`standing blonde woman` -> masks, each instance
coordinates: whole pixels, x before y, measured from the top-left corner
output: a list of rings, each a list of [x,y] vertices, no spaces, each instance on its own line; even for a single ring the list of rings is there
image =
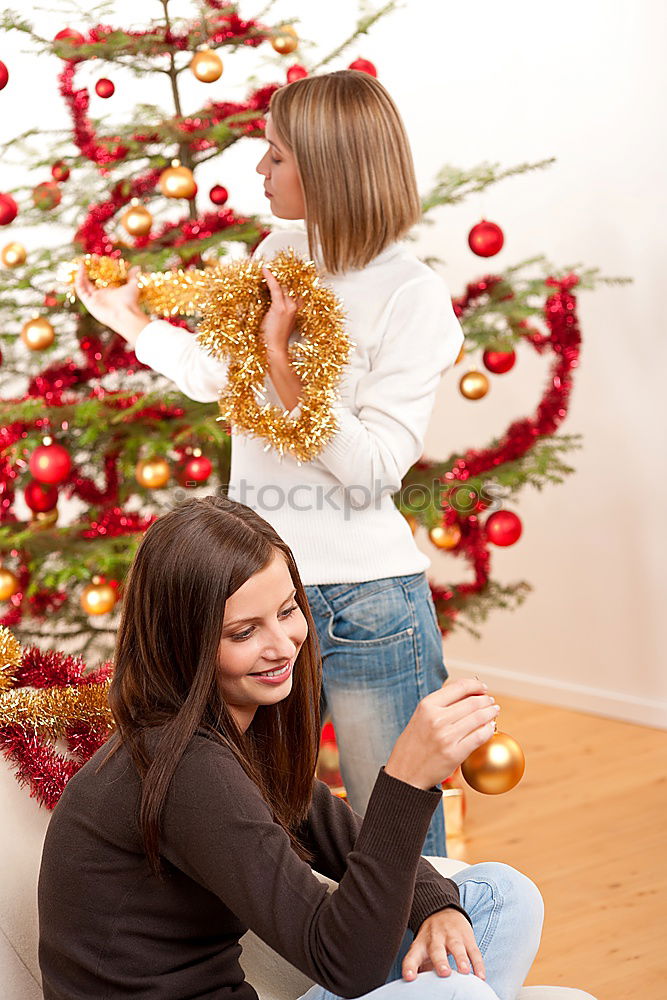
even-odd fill
[[[258,165],[273,215],[286,220],[305,219],[306,228],[277,231],[261,243],[255,254],[267,261],[287,247],[315,260],[326,283],[342,301],[353,346],[336,407],[338,431],[314,460],[303,464],[266,448],[263,441],[234,431],[229,496],[246,503],[268,520],[293,549],[313,615],[322,652],[324,697],[337,733],[343,778],[352,807],[363,814],[377,774],[421,698],[440,687],[446,677],[439,629],[425,572],[430,560],[417,548],[408,525],[392,501],[408,469],[419,458],[440,378],[457,355],[463,339],[445,284],[400,241],[421,216],[410,146],[395,103],[379,82],[367,74],[345,71],[296,81],[273,94],[266,129],[268,148]],[[215,402],[226,377],[226,366],[203,352],[192,335],[161,320],[151,322],[138,305],[136,278],[119,290],[95,290],[82,271],[77,280],[77,292],[91,313],[134,345],[139,360],[173,380],[183,393],[197,400]],[[267,401],[297,414],[302,386],[289,361],[288,345],[296,336],[296,306],[266,267],[263,271],[273,299],[262,326],[271,365],[265,387]],[[423,850],[432,855],[446,854],[443,812],[436,811]]]

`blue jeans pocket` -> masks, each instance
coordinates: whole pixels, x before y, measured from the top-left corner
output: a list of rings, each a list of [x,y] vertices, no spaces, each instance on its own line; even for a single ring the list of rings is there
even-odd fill
[[[415,624],[413,608],[403,586],[393,578],[384,580],[372,581],[348,587],[320,587],[330,611],[328,626],[328,637],[333,643],[375,647],[399,640],[414,633]]]

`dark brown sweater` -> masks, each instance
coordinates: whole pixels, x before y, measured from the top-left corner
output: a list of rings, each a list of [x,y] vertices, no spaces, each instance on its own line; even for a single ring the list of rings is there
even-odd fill
[[[40,958],[45,1000],[107,1000],[130,997],[140,1000],[255,1000],[256,994],[241,970],[239,939],[249,928],[305,974],[337,995],[354,998],[383,984],[408,924],[415,931],[428,915],[449,905],[460,909],[457,886],[420,859],[420,849],[440,791],[422,791],[380,772],[363,821],[318,781],[302,837],[313,854],[313,868],[341,883],[331,895],[294,851],[286,834],[275,822],[262,796],[228,749],[203,735],[196,735],[178,767],[167,798],[161,843],[166,878],[159,879],[151,873],[142,848],[137,822],[140,783],[130,757],[123,748],[96,773],[109,748],[103,746],[69,783],[53,814],[46,837],[39,882]]]

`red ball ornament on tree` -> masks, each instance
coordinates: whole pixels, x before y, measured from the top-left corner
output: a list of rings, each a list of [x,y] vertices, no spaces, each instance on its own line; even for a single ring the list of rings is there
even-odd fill
[[[520,519],[517,515],[510,511],[501,510],[495,512],[487,519],[485,527],[488,540],[494,544],[503,547],[512,545],[519,539],[522,533],[522,523]]]
[[[18,214],[18,206],[15,200],[8,194],[0,194],[0,225],[8,225],[13,222]]]
[[[95,85],[95,90],[98,96],[105,99],[110,98],[115,93],[115,86],[113,82],[107,78],[100,78]]]
[[[469,233],[468,242],[470,249],[477,255],[483,257],[490,257],[495,255],[502,249],[504,242],[504,235],[502,229],[495,223],[484,220],[472,227]]]
[[[67,27],[58,32],[54,37],[54,41],[66,41],[73,45],[81,45],[84,41],[84,37],[81,33],[74,29]]]
[[[32,475],[38,482],[48,484],[57,484],[63,482],[68,476],[72,466],[70,455],[62,445],[52,442],[50,438],[45,438],[43,444],[37,447],[30,457],[29,464],[29,469]]]
[[[507,372],[513,368],[516,360],[516,355],[514,351],[502,352],[504,351],[485,350],[483,354],[483,362],[487,370],[495,374],[502,374]]]
[[[291,83],[297,80],[302,79],[308,76],[308,72],[306,68],[299,64],[295,64],[287,70],[286,78],[288,83]]]
[[[36,207],[46,211],[57,207],[61,200],[62,196],[61,192],[57,183],[53,180],[44,182],[36,186],[33,190],[33,201]]]
[[[51,171],[53,179],[58,182],[64,182],[70,177],[70,169],[64,161],[60,160],[53,164]]]
[[[224,186],[216,184],[210,189],[209,196],[212,203],[218,206],[225,204],[228,199],[229,195],[227,190]]]
[[[44,306],[47,308],[55,308],[58,304],[58,299],[55,293],[50,292],[45,295],[44,300]]]
[[[8,69],[4,63],[0,60],[0,90],[3,90],[7,84],[9,77]]]
[[[213,464],[206,456],[200,455],[195,455],[188,459],[178,474],[178,481],[181,486],[192,486],[202,484],[206,482],[210,476],[213,470]]]
[[[366,73],[377,78],[378,75],[377,70],[374,64],[368,60],[362,58],[358,58],[350,64],[348,68],[354,70]]]
[[[54,509],[58,500],[58,489],[56,485],[47,485],[33,479],[27,485],[24,492],[24,498],[27,505],[33,512],[38,513],[48,512]]]

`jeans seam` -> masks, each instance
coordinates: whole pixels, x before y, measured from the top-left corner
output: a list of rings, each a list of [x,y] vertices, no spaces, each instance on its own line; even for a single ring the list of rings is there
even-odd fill
[[[487,878],[481,879],[472,878],[466,881],[474,882],[475,884],[488,886],[491,892],[492,900],[492,910],[483,933],[477,943],[480,950],[486,949],[494,934],[498,924],[499,914],[503,907],[504,903],[503,896],[498,884]]]

